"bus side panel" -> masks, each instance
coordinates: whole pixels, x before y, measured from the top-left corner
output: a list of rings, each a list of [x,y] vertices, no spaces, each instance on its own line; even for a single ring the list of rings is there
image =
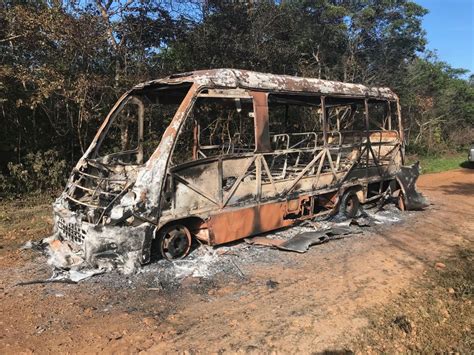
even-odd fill
[[[292,225],[296,221],[288,219],[284,219],[287,209],[287,201],[254,206],[231,211],[218,213],[210,217],[207,223],[211,236],[211,245],[217,245],[230,242],[250,236],[288,226]]]

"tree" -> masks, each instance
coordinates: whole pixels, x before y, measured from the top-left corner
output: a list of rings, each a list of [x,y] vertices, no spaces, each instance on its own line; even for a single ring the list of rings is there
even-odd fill
[[[72,165],[86,148],[100,123],[120,94],[136,83],[177,72],[208,68],[229,67],[390,87],[401,96],[403,111],[413,148],[426,152],[458,146],[473,139],[473,79],[464,80],[465,71],[452,68],[424,50],[426,39],[420,23],[427,10],[409,0],[379,0],[357,1],[335,0],[249,0],[245,1],[197,0],[97,0],[85,2],[78,0],[5,0],[0,5],[0,114],[2,126],[0,133],[0,174],[19,174],[24,170],[7,168],[15,164],[33,168],[32,159],[43,160],[49,164],[57,157]],[[51,167],[50,171],[68,171]]]

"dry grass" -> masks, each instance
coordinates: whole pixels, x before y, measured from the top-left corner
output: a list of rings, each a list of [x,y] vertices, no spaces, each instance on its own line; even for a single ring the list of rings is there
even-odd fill
[[[370,324],[363,335],[347,346],[357,352],[373,352],[398,353],[402,352],[443,353],[449,352],[470,353],[474,347],[472,332],[474,325],[473,299],[474,277],[474,251],[471,244],[464,248],[460,248],[449,258],[443,262],[444,268],[434,267],[426,272],[417,285],[401,293],[393,303],[366,316],[370,319]]]
[[[3,249],[12,249],[17,248],[30,239],[38,239],[50,235],[52,228],[52,207],[53,197],[42,195],[24,197],[20,200],[9,200],[5,199],[0,201],[0,247]]]

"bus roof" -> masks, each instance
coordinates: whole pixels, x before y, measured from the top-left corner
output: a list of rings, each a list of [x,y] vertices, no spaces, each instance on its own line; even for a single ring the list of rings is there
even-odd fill
[[[264,73],[244,70],[230,69],[210,69],[171,75],[167,77],[139,84],[133,88],[138,90],[147,88],[151,86],[172,85],[188,83],[194,83],[203,88],[241,88],[260,91],[277,92],[314,93],[330,96],[339,96],[378,99],[379,100],[389,100],[393,101],[398,99],[397,95],[390,89],[386,87],[369,87],[361,84],[357,84],[302,77]]]

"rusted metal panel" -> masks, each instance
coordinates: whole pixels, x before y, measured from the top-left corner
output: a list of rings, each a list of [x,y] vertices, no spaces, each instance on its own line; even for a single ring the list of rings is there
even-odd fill
[[[255,137],[256,147],[255,151],[259,153],[265,152],[269,152],[272,150],[270,141],[269,126],[269,117],[267,99],[268,101],[268,93],[260,92],[252,92],[251,95],[253,96],[254,106]]]
[[[421,209],[426,208],[429,204],[425,197],[417,190],[416,186],[416,182],[418,177],[420,173],[420,169],[419,162],[417,162],[412,165],[405,167],[401,167],[401,169],[397,175],[397,181],[398,181],[402,191],[403,205],[403,209],[417,210]]]
[[[296,221],[292,220],[285,220],[284,217],[286,210],[286,202],[273,203],[248,207],[230,211],[225,211],[212,215],[207,222],[208,227],[212,236],[211,241],[211,245],[219,245],[264,232],[292,225]]]

